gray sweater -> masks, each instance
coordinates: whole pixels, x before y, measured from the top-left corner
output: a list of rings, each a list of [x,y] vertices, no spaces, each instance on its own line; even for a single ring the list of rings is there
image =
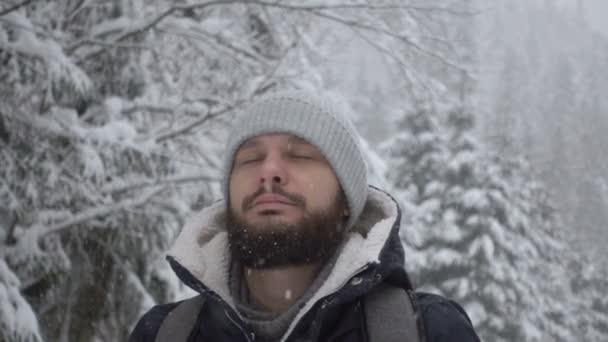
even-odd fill
[[[282,313],[271,313],[254,306],[251,302],[249,296],[249,292],[245,283],[242,279],[243,271],[242,267],[234,261],[231,268],[230,283],[231,294],[235,300],[237,309],[245,322],[251,326],[256,335],[258,341],[265,342],[279,342],[299,311],[313,296],[325,281],[333,268],[334,263],[331,259],[323,267],[311,285],[301,297],[286,311]]]

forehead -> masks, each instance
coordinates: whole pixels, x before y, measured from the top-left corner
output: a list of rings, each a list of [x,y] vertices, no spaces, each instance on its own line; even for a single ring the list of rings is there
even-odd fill
[[[257,147],[262,147],[266,146],[291,144],[304,145],[314,146],[305,140],[301,138],[291,134],[280,134],[274,133],[272,134],[265,134],[250,138],[240,145],[239,150]]]

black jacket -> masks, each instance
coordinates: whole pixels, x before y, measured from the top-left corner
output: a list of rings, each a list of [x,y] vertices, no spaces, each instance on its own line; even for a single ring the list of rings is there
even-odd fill
[[[329,342],[350,341],[367,341],[365,317],[362,307],[362,297],[380,283],[387,282],[405,289],[411,289],[411,284],[404,267],[404,253],[399,236],[400,211],[395,201],[388,194],[370,187],[370,193],[360,220],[355,226],[338,259],[330,276],[324,285],[299,313],[283,340],[291,342],[308,341],[325,341]],[[239,317],[234,308],[227,286],[229,263],[225,232],[222,228],[223,216],[222,212],[223,204],[216,204],[203,212],[183,229],[168,257],[171,266],[182,281],[208,299],[198,316],[196,328],[190,334],[189,342],[255,341],[255,334]],[[478,338],[464,310],[456,303],[439,296],[417,292],[414,297],[417,310],[421,313],[423,333],[427,342],[479,342]],[[179,303],[156,305],[142,317],[129,338],[129,342],[153,342],[163,318]],[[399,324],[399,317],[394,317],[394,324]]]

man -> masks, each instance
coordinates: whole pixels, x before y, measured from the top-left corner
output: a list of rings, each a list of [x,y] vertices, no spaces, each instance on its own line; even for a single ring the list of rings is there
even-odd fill
[[[131,334],[130,341],[350,341],[389,340],[383,334],[402,331],[400,327],[410,325],[416,337],[396,336],[403,341],[479,341],[465,312],[455,303],[437,296],[419,293],[407,296],[412,287],[404,267],[403,249],[399,238],[400,210],[394,199],[382,191],[368,186],[366,166],[355,129],[330,99],[300,91],[274,93],[252,104],[234,123],[227,142],[222,186],[225,199],[203,210],[184,227],[169,253],[168,260],[180,279],[201,295],[186,303],[200,302],[195,305],[175,303],[156,306],[143,316]],[[390,291],[400,298],[372,302],[371,298]],[[392,313],[409,306],[413,308],[411,315]],[[387,319],[378,319],[378,312],[389,312]]]

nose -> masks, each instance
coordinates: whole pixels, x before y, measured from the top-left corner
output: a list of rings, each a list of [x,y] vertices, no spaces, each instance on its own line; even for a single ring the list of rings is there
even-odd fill
[[[277,155],[268,155],[264,160],[261,166],[260,173],[260,181],[261,185],[268,184],[274,185],[275,184],[280,185],[284,185],[287,181],[287,174],[284,163],[281,157]]]

